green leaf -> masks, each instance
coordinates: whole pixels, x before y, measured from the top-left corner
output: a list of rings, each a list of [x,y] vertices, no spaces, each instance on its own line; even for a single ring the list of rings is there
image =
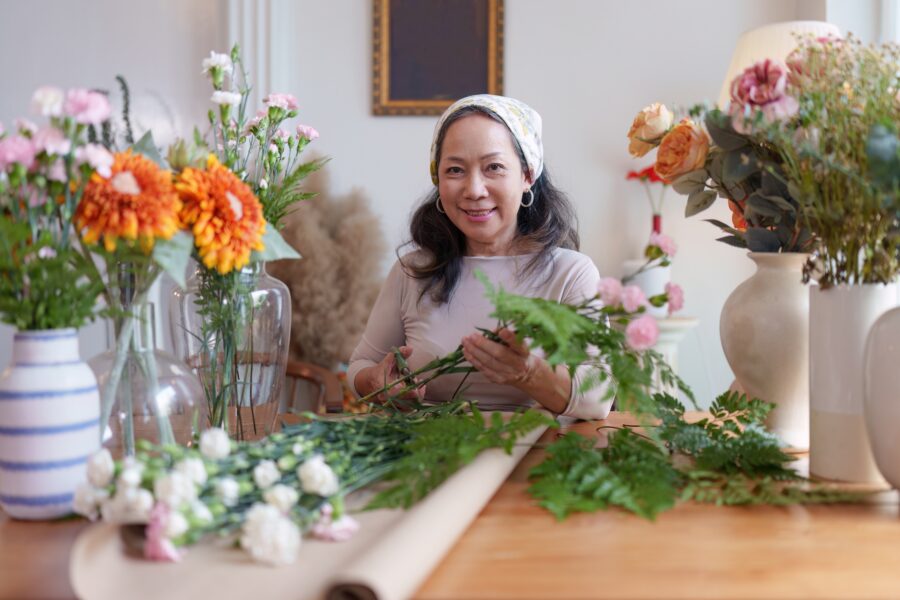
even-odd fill
[[[709,175],[705,168],[689,172],[680,177],[672,183],[672,187],[677,193],[685,195],[690,195],[694,193],[705,189],[705,183],[709,177]]]
[[[708,191],[700,191],[692,193],[688,198],[685,209],[685,217],[691,217],[709,208],[714,202],[717,196],[717,192],[706,190]]]
[[[722,174],[724,180],[731,184],[740,183],[752,175],[760,171],[760,165],[758,159],[751,151],[741,149],[724,153]]]
[[[160,168],[167,169],[167,165],[155,143],[151,131],[147,131],[132,147],[132,150],[147,157],[159,166]]]
[[[723,231],[732,235],[741,236],[742,232],[723,222],[716,219],[705,219],[705,221],[714,225]]]
[[[757,252],[777,252],[781,247],[781,243],[776,233],[767,229],[758,227],[750,227],[744,234],[747,246],[750,251]]]
[[[182,288],[186,288],[185,275],[186,269],[192,253],[194,242],[193,236],[185,231],[178,231],[170,240],[158,239],[153,247],[153,258],[168,275]]]
[[[727,152],[741,149],[749,144],[749,140],[745,137],[735,131],[731,125],[731,120],[728,115],[717,110],[713,110],[708,113],[705,120],[706,127],[712,140],[718,147]]]
[[[267,223],[265,233],[263,237],[264,250],[260,251],[253,251],[251,254],[251,261],[256,262],[265,262],[286,259],[297,259],[301,258],[300,254],[284,240],[278,230],[269,223]]]
[[[716,240],[727,244],[734,247],[741,248],[747,248],[747,243],[743,237],[738,235],[728,235],[716,239]]]

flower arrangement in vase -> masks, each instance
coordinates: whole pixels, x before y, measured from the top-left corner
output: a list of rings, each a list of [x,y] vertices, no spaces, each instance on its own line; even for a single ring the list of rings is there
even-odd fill
[[[170,323],[178,354],[198,372],[204,389],[210,425],[224,428],[240,439],[260,436],[272,430],[279,405],[289,346],[291,300],[286,285],[265,273],[264,261],[300,257],[278,234],[291,205],[313,195],[299,190],[303,179],[327,161],[321,159],[301,163],[300,154],[319,134],[310,126],[300,124],[292,134],[281,127],[297,115],[297,100],[290,94],[268,94],[264,100],[265,108],[249,119],[246,106],[250,88],[237,45],[228,55],[213,53],[202,63],[214,89],[211,99],[217,108],[209,111],[209,139],[204,142],[197,133],[193,145],[182,141],[170,150],[170,160],[178,172],[175,185],[184,203],[182,218],[194,233],[196,270],[170,307]]]

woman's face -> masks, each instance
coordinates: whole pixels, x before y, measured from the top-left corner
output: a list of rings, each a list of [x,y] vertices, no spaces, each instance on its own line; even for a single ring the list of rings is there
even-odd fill
[[[438,187],[442,205],[447,217],[466,236],[468,255],[501,255],[514,254],[513,242],[516,234],[517,216],[523,194],[531,185],[523,170],[510,134],[505,125],[485,115],[473,114],[459,119],[450,125],[444,136],[438,168]]]

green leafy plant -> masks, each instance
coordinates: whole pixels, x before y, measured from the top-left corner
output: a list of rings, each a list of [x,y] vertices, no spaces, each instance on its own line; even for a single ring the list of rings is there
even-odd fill
[[[594,448],[594,441],[574,433],[568,434],[547,448],[548,458],[529,473],[533,482],[528,491],[560,520],[574,512],[587,512],[617,506],[651,520],[680,501],[710,502],[721,505],[827,503],[858,500],[861,496],[814,485],[788,466],[795,458],[783,452],[776,437],[764,430],[763,422],[774,405],[730,391],[718,397],[710,408],[711,417],[692,422],[685,421],[683,405],[667,393],[653,396],[657,407],[658,425],[648,428],[645,436],[625,427],[610,434],[606,448]]]

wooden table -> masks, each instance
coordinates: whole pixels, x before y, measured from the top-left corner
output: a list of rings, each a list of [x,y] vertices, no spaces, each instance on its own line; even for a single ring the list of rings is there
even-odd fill
[[[727,508],[686,503],[662,515],[652,523],[618,510],[575,515],[561,523],[535,505],[525,491],[527,470],[542,458],[538,447],[527,456],[415,596],[420,600],[600,598],[900,598],[900,503],[894,492],[882,494],[865,504],[840,506]],[[0,598],[72,598],[68,579],[68,552],[85,522],[31,523],[12,522],[0,515]],[[580,423],[572,427],[585,435],[596,431],[598,423]],[[629,421],[626,415],[614,414],[604,424],[618,425]],[[550,431],[538,444],[547,444],[558,432]]]

